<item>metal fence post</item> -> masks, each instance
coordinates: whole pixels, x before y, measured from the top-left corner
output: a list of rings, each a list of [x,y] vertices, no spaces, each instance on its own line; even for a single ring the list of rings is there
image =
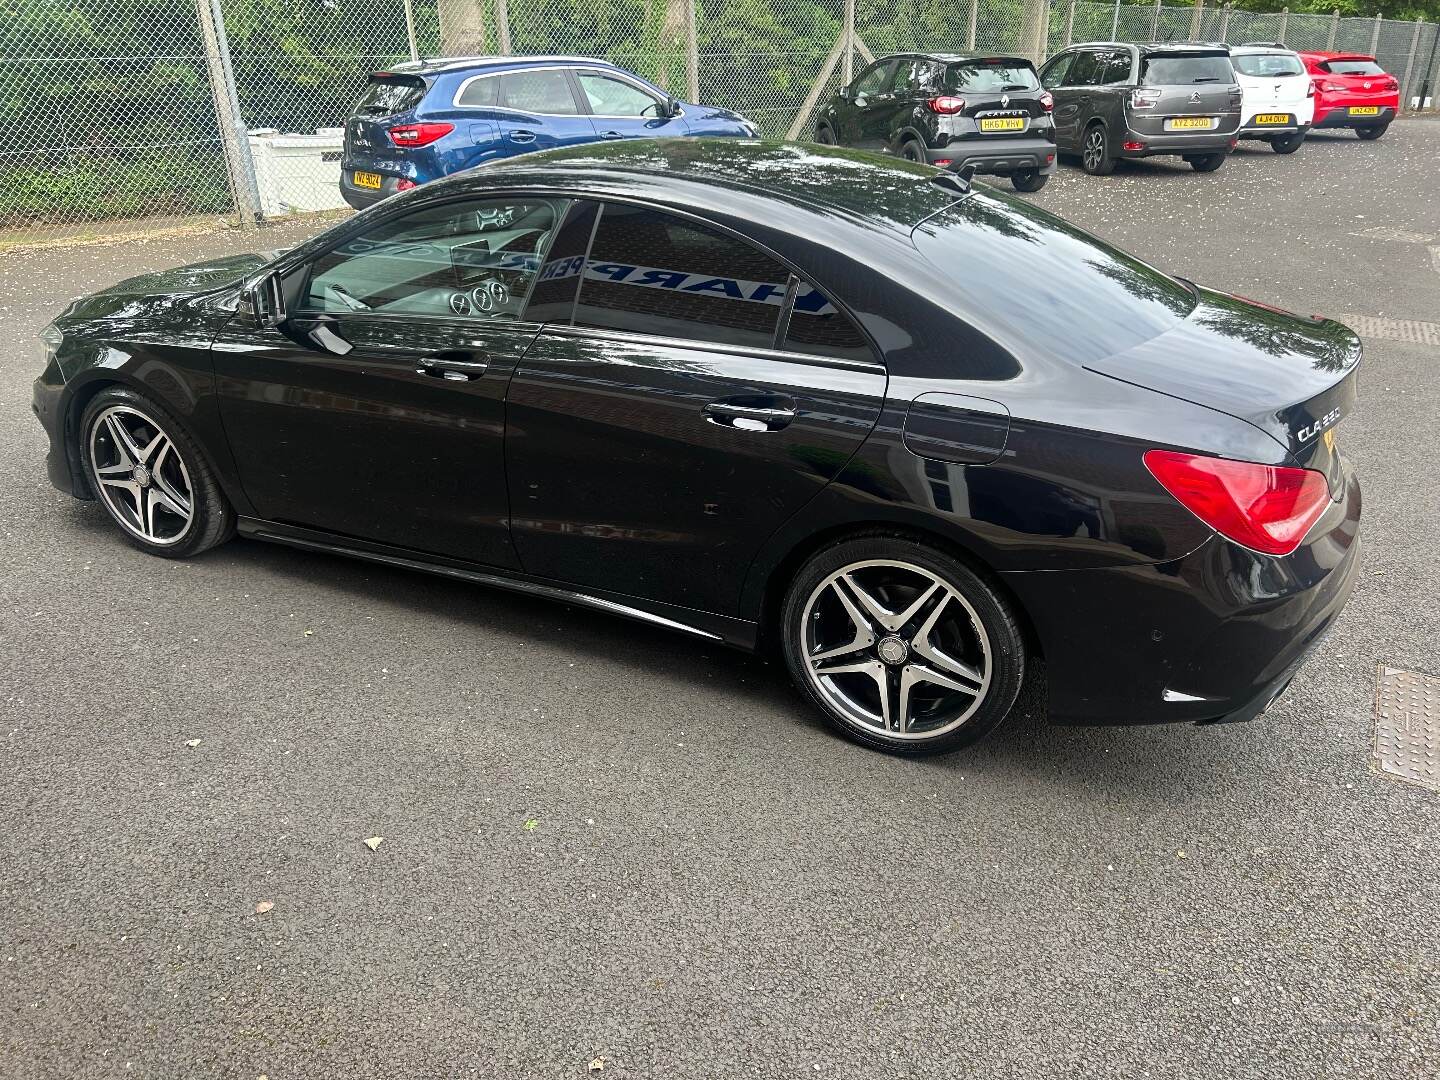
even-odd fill
[[[410,59],[415,62],[419,59],[412,0],[403,0],[403,6],[405,18]]]
[[[1204,0],[1196,0],[1192,15],[1189,33],[1190,40],[1199,40],[1201,35],[1202,24],[1204,9]]]
[[[1069,0],[1065,22],[1064,39],[1064,46],[1069,47],[1073,42],[1073,28],[1076,5],[1076,0]]]
[[[1218,38],[1222,42],[1228,42],[1228,22],[1232,8],[1230,3],[1225,3],[1222,8],[1220,25]]]
[[[1378,45],[1379,35],[1382,23],[1382,14],[1377,12],[1374,23],[1369,50],[1371,56],[1375,56]]]
[[[690,101],[697,103],[700,99],[699,95],[698,32],[697,28],[699,0],[690,0],[687,4],[686,33],[686,67],[687,87]]]
[[[1417,21],[1414,30],[1403,77],[1401,83],[1401,100],[1400,105],[1402,110],[1406,108],[1411,86],[1411,77],[1419,42],[1422,24]]]
[[[494,7],[498,44],[498,48],[501,55],[511,55],[513,51],[508,13],[508,0],[494,0]]]
[[[854,51],[853,46],[855,18],[855,0],[845,0],[844,9],[844,25],[842,31],[843,50],[841,59],[842,85],[849,85],[853,78],[853,65]]]
[[[1338,7],[1332,10],[1332,16],[1327,43],[1325,51],[1334,51],[1336,42],[1340,14]]]
[[[1162,0],[1155,0],[1151,24],[1149,40],[1153,42],[1157,41],[1158,37],[1159,20],[1161,11]]]
[[[197,0],[196,8],[204,45],[206,63],[227,172],[235,206],[243,229],[254,229],[261,210],[259,191],[246,128],[242,118],[229,53],[228,41],[219,0]]]
[[[971,0],[969,13],[968,28],[967,48],[973,51],[976,47],[976,39],[978,12],[978,0]]]
[[[1289,10],[1288,6],[1282,8],[1279,33],[1276,40],[1283,44],[1286,38]]]

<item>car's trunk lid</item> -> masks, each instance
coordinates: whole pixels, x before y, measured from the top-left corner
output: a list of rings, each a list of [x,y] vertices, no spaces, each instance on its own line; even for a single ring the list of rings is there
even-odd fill
[[[388,72],[373,73],[365,90],[345,125],[345,163],[350,167],[369,164],[374,165],[404,157],[404,150],[395,146],[388,136],[388,130],[397,123],[409,118],[426,93],[429,85],[421,76]]]
[[[1333,484],[1339,481],[1333,429],[1355,408],[1356,372],[1361,356],[1360,339],[1338,321],[1297,315],[1239,297],[1197,288],[1197,305],[1188,318],[1174,328],[1124,352],[1092,362],[1087,367],[1102,374],[1230,414],[1266,431],[1286,448],[1298,464],[1325,472]]]
[[[1127,98],[1127,111],[1132,129],[1143,134],[1158,135],[1174,131],[1188,133],[1227,129],[1225,114],[1233,112],[1239,104],[1239,89],[1227,53],[1221,50],[1203,52],[1191,50],[1183,52],[1150,54],[1142,63],[1140,85]],[[1209,119],[1209,127],[1199,127],[1197,121]]]

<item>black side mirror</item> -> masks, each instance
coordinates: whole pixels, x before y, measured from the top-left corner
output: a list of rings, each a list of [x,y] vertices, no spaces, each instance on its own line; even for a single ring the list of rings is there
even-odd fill
[[[671,97],[666,99],[665,106],[665,116],[668,118],[674,118],[680,116],[682,111],[681,107],[677,99]]]
[[[850,87],[846,86],[841,88],[838,92],[838,96],[842,102],[850,103],[852,99],[852,92]]]
[[[278,275],[270,274],[249,285],[242,300],[241,309],[250,311],[258,326],[277,328],[286,321],[287,315],[284,295]]]

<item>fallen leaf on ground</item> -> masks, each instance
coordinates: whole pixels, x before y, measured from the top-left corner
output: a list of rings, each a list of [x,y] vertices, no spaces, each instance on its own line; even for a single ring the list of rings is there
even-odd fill
[[[255,909],[255,914],[258,915],[266,913],[273,909],[274,903],[270,901],[264,901],[256,904]]]
[[[538,819],[527,819],[524,823],[524,829],[528,831],[532,831],[538,827],[539,823]]]
[[[185,746],[192,748],[200,746],[201,740],[199,739],[192,739],[186,741]]]
[[[306,629],[304,632],[304,636],[312,636],[314,631],[310,629]]]
[[[602,1058],[595,1058],[589,1062],[588,1069],[592,1072],[598,1072],[602,1071],[604,1067],[604,1063]]]
[[[378,849],[384,838],[380,835],[365,839],[363,842],[372,852]]]

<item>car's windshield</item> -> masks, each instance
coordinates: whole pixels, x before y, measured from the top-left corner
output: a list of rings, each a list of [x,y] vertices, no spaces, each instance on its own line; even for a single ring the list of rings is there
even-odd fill
[[[1232,61],[1235,68],[1241,74],[1252,77],[1281,77],[1302,75],[1305,70],[1297,57],[1284,54],[1245,54],[1232,56]]]
[[[1142,84],[1150,86],[1185,85],[1201,83],[1233,83],[1234,76],[1229,57],[1224,55],[1155,56],[1145,59],[1142,74]]]
[[[1084,232],[1061,219],[1022,202],[978,192],[919,224],[912,235],[919,253],[939,270],[944,288],[951,290],[957,315],[1022,357],[1060,354],[1079,365],[1130,349],[1176,326],[1193,310],[1196,300],[1191,290],[1175,279]]]
[[[977,61],[951,65],[945,71],[945,91],[952,93],[979,93],[1033,90],[1040,88],[1034,69],[1029,65],[1002,61],[998,62]]]
[[[1378,63],[1368,60],[1332,60],[1323,65],[1331,74],[1353,74],[1370,75],[1383,74],[1384,70]]]

